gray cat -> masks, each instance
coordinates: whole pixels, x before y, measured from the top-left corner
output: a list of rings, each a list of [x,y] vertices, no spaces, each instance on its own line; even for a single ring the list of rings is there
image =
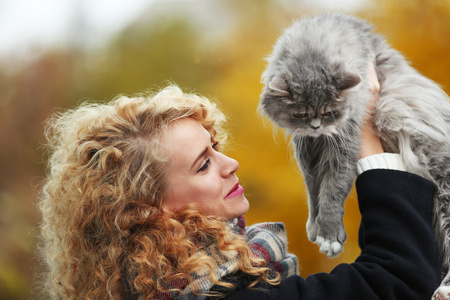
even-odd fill
[[[354,17],[336,13],[327,13],[320,16],[304,19],[295,23],[286,30],[276,43],[272,54],[268,59],[268,65],[261,78],[265,85],[259,106],[260,112],[268,116],[279,126],[285,128],[291,133],[296,157],[304,175],[309,197],[309,218],[307,224],[308,238],[319,245],[322,251],[331,257],[341,253],[346,236],[343,220],[344,202],[350,191],[355,177],[356,163],[359,157],[361,126],[365,112],[366,104],[372,97],[369,91],[368,78],[369,63],[374,64],[381,87],[379,98],[373,113],[376,129],[386,152],[400,153],[408,171],[422,176],[434,182],[438,190],[435,197],[435,231],[442,250],[444,270],[448,270],[450,263],[450,205],[450,110],[449,97],[433,82],[420,74],[408,64],[400,53],[390,47],[380,35],[373,32],[369,24]],[[441,291],[449,289],[450,273],[442,281]]]

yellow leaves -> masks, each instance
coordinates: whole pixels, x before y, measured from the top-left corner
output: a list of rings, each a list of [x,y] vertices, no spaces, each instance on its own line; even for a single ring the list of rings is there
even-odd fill
[[[31,240],[27,234],[17,234],[8,228],[35,222],[31,178],[42,177],[44,165],[36,163],[41,160],[36,151],[43,139],[40,125],[54,107],[72,107],[85,97],[103,101],[119,93],[132,94],[154,88],[169,81],[209,97],[218,99],[229,120],[230,143],[226,153],[240,161],[239,176],[251,205],[247,224],[266,221],[282,221],[286,224],[290,250],[299,256],[303,277],[315,272],[328,271],[339,262],[351,262],[359,253],[356,238],[360,218],[354,192],[347,201],[344,219],[349,237],[344,252],[339,258],[331,260],[319,253],[318,247],[307,240],[305,227],[307,218],[307,196],[302,177],[298,170],[283,130],[274,133],[273,127],[256,113],[262,86],[260,78],[266,64],[264,58],[271,53],[273,44],[281,33],[294,19],[310,13],[306,6],[295,1],[255,0],[220,1],[204,10],[211,22],[219,18],[226,28],[214,32],[207,23],[195,23],[201,15],[168,14],[163,18],[149,16],[125,30],[101,50],[83,53],[79,51],[54,51],[47,53],[31,64],[17,70],[14,76],[2,70],[0,76],[7,92],[0,100],[2,115],[0,119],[0,138],[4,147],[1,158],[3,186],[1,192],[13,195],[18,210],[25,211],[17,220],[6,219],[4,211],[0,212],[4,225],[2,231],[11,241],[1,246],[3,253],[17,253],[16,249],[21,242]],[[387,37],[389,44],[403,53],[420,72],[441,84],[446,92],[450,93],[450,0],[379,0],[369,10],[354,12],[358,16],[366,18],[375,25],[376,31]],[[22,251],[10,262],[0,257],[0,285],[11,286],[11,296],[0,292],[0,297],[23,295],[22,281],[30,284],[31,276],[25,265],[33,255],[32,251]],[[21,274],[22,282],[10,283],[18,277],[14,274]],[[2,67],[9,62],[1,62]]]
[[[412,66],[426,76],[442,85],[443,89],[450,94],[450,56],[450,11],[450,1],[446,0],[410,0],[406,1],[398,0],[395,1],[384,0],[376,2],[380,5],[373,11],[367,11],[360,14],[366,17],[375,24],[375,30],[384,35],[387,39],[389,44],[399,51],[411,62]]]

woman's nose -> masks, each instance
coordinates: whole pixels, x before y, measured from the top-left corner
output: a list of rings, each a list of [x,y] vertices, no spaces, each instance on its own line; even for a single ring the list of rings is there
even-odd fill
[[[238,171],[239,167],[239,163],[238,161],[223,154],[222,153],[223,163],[223,169],[222,167],[223,172],[223,176],[227,176],[231,174],[233,174]]]

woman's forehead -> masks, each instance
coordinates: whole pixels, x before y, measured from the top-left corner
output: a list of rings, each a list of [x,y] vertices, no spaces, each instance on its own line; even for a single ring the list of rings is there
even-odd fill
[[[191,118],[184,118],[174,122],[170,125],[164,141],[165,149],[171,160],[176,164],[180,163],[184,164],[195,161],[196,157],[204,150],[206,146],[210,144],[211,138],[210,134],[201,124],[201,123]]]

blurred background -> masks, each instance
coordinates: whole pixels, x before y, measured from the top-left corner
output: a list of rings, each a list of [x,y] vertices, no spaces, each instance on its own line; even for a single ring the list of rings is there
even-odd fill
[[[39,265],[36,250],[39,216],[36,206],[36,195],[45,172],[43,121],[57,108],[72,108],[85,99],[94,99],[100,102],[107,101],[119,93],[128,94],[157,89],[170,81],[188,90],[202,94],[218,101],[229,119],[230,144],[225,152],[240,162],[239,176],[251,205],[247,218],[248,224],[266,221],[283,221],[288,229],[289,250],[299,256],[302,276],[318,272],[328,272],[339,263],[351,262],[358,256],[357,234],[360,218],[354,191],[346,202],[345,223],[349,237],[344,251],[338,258],[330,259],[319,253],[317,246],[307,240],[305,228],[307,217],[306,190],[283,131],[275,132],[270,124],[257,115],[256,109],[262,88],[260,77],[265,67],[264,57],[270,54],[273,44],[281,33],[294,19],[328,10],[338,10],[365,18],[375,25],[375,30],[384,35],[392,46],[401,51],[420,72],[439,83],[446,92],[450,93],[450,0],[442,0],[186,0],[0,0],[0,299],[40,299],[35,290]]]

